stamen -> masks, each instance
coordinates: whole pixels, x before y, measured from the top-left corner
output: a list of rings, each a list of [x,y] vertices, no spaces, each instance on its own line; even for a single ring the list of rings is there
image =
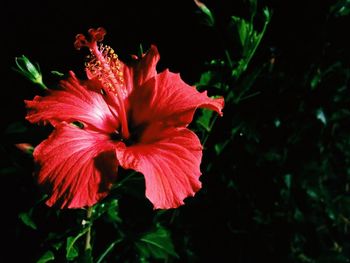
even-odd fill
[[[124,86],[124,81],[122,69],[122,65],[114,51],[111,47],[100,44],[99,48],[96,43],[102,41],[106,33],[105,29],[101,28],[95,29],[89,29],[90,41],[88,41],[84,35],[78,33],[74,45],[78,50],[82,47],[88,47],[91,53],[89,57],[89,61],[85,64],[88,75],[92,77],[96,77],[103,85],[105,91],[109,96],[119,107],[119,115],[121,119],[122,134],[123,138],[128,139],[130,135],[127,122],[126,112],[123,99],[126,94]]]
[[[101,44],[99,50],[102,55],[109,66],[117,83],[121,88],[122,94],[124,98],[126,94],[124,87],[124,80],[123,73],[121,70],[121,63],[118,58],[113,49],[109,46],[105,46]],[[101,83],[113,93],[117,92],[115,88],[109,83],[109,79],[104,76],[109,73],[104,71],[104,65],[93,55],[88,57],[89,61],[85,63],[86,69],[89,75],[96,78],[100,80]]]

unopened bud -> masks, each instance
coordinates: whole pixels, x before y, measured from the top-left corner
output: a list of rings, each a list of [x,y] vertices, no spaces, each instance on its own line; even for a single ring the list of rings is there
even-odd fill
[[[18,143],[20,144],[15,144],[16,147],[23,152],[31,155],[33,153],[34,149],[34,148],[31,144],[25,143]]]
[[[204,14],[206,16],[207,24],[210,26],[214,26],[215,20],[213,15],[209,8],[203,3],[198,0],[194,0],[195,3],[198,7]]]
[[[15,60],[17,67],[15,70],[31,81],[35,84],[39,85],[42,89],[47,89],[46,85],[43,83],[42,76],[39,65],[38,64],[34,65],[28,58],[23,55],[20,57],[16,57]]]

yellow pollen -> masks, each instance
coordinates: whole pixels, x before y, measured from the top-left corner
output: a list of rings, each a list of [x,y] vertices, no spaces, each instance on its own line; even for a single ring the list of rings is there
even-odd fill
[[[124,80],[123,73],[121,69],[121,64],[118,58],[118,56],[112,48],[108,46],[105,46],[101,44],[99,48],[100,51],[105,60],[108,64],[111,72],[107,72],[105,67],[101,63],[93,54],[87,56],[88,61],[85,64],[86,70],[94,77],[101,81],[102,85],[110,91],[115,94],[117,93],[114,87],[113,89],[113,84],[109,82],[110,78],[110,74],[113,74],[118,83],[118,85],[123,86],[124,84]]]

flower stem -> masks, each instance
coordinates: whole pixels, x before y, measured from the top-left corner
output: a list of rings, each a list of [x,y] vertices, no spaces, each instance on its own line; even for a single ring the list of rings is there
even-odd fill
[[[87,209],[87,214],[86,219],[89,223],[87,233],[86,231],[85,246],[84,251],[87,252],[92,249],[91,242],[91,223],[90,221],[92,216],[93,208],[92,206]]]
[[[48,90],[48,87],[44,84],[46,83],[41,82],[37,84],[41,87],[39,88],[41,88],[45,90]]]

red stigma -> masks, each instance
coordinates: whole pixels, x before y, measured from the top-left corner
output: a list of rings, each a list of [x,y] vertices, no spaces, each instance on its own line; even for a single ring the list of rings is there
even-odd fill
[[[76,39],[74,43],[75,48],[78,50],[83,47],[88,47],[89,49],[93,48],[94,44],[95,46],[97,42],[101,42],[103,39],[106,33],[106,31],[104,28],[100,27],[96,29],[92,28],[88,30],[88,32],[90,36],[90,41],[88,41],[85,36],[86,35],[80,34],[76,35]]]
[[[94,29],[92,28],[88,30],[88,32],[90,35],[91,39],[97,41],[97,42],[101,42],[106,34],[106,30],[104,28],[100,27],[96,29]]]

